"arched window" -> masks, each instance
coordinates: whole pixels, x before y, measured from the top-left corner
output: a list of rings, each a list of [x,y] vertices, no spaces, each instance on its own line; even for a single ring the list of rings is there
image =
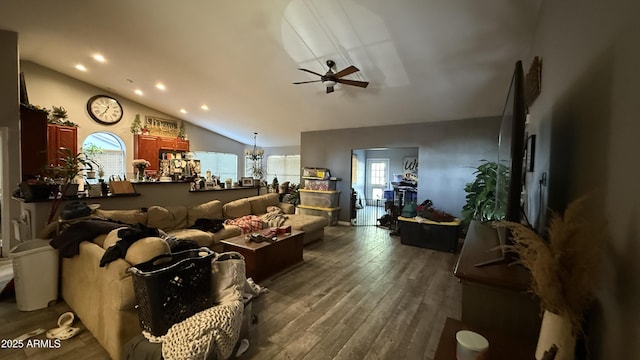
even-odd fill
[[[94,160],[104,171],[103,178],[108,179],[111,175],[122,176],[125,172],[125,145],[121,138],[114,134],[107,132],[95,132],[86,137],[82,145],[82,152],[86,155]]]

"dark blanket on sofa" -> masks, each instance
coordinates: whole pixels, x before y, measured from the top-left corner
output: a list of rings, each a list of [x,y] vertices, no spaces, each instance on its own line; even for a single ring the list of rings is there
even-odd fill
[[[120,229],[117,234],[118,238],[121,238],[115,243],[116,244],[107,248],[100,261],[100,267],[104,267],[107,264],[120,258],[125,258],[127,251],[132,244],[138,240],[147,237],[159,237],[159,232],[157,228],[148,227],[143,224],[139,223],[137,225],[127,228]]]
[[[79,245],[83,240],[92,241],[97,235],[107,234],[113,230],[127,225],[111,221],[101,220],[93,219],[95,220],[82,220],[70,225],[69,227],[57,235],[50,241],[50,245],[54,248],[59,250],[60,254],[64,257],[71,258],[79,253]]]

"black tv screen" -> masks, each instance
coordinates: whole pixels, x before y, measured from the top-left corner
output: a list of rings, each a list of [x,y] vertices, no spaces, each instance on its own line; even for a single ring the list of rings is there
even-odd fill
[[[521,222],[522,217],[521,204],[521,196],[523,180],[523,165],[525,134],[526,112],[524,89],[524,75],[522,62],[517,60],[502,116],[498,145],[498,167],[504,171],[498,171],[496,195],[496,214],[503,214],[506,221]]]

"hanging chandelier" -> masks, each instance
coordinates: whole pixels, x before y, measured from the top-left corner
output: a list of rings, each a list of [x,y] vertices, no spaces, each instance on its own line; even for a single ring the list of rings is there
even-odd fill
[[[264,155],[264,150],[260,148],[257,147],[256,139],[257,135],[257,132],[254,132],[254,144],[252,149],[246,149],[245,152],[245,157],[254,161],[257,161],[262,159]]]

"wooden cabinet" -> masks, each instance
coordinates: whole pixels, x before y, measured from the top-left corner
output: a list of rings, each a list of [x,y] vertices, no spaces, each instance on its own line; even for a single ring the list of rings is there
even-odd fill
[[[47,129],[47,115],[43,112],[21,107],[20,112],[21,153],[21,161],[22,179],[25,180],[32,178],[41,173],[43,169],[48,163],[47,150],[48,152]]]
[[[178,151],[188,152],[189,150],[189,140],[180,139],[176,139],[176,145],[175,150]]]
[[[181,151],[189,151],[189,141],[184,139],[164,137],[158,137],[158,146],[160,150]]]
[[[57,164],[60,157],[58,150],[61,147],[69,148],[73,153],[77,152],[77,127],[49,124],[47,122],[47,115],[43,112],[21,107],[20,112],[21,120],[21,147],[22,179],[26,180],[42,174],[44,169],[51,164]]]
[[[158,170],[159,166],[159,144],[157,136],[145,135],[135,135],[134,142],[134,159],[144,159],[150,162],[151,166],[147,167],[147,170]]]
[[[147,159],[152,165],[146,169],[155,171],[159,170],[159,160],[161,151],[170,151],[185,152],[189,151],[189,141],[183,139],[150,135],[135,135],[134,142],[134,158],[139,159]]]
[[[168,150],[175,150],[176,144],[176,138],[158,137],[158,147],[159,149]]]
[[[58,151],[61,147],[69,148],[74,154],[77,152],[77,129],[76,127],[48,124],[47,127],[48,160],[48,164],[59,164],[58,160],[61,156]]]

